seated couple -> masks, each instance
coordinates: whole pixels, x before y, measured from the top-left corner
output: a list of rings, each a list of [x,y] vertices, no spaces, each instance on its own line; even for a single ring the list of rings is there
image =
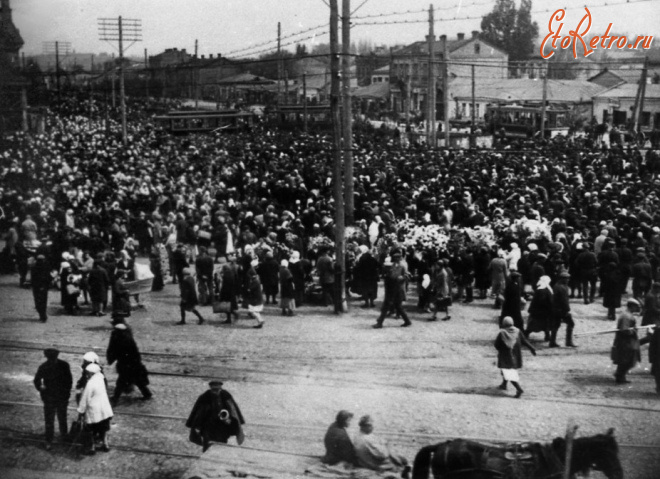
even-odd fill
[[[368,415],[363,416],[359,422],[359,431],[350,439],[347,429],[353,417],[353,413],[343,410],[337,414],[335,422],[328,428],[324,440],[326,453],[322,460],[324,464],[333,465],[344,461],[357,467],[366,468],[377,471],[397,471],[403,469],[407,469],[408,461],[401,456],[391,454],[387,446],[378,437],[373,434],[374,424],[372,418]]]

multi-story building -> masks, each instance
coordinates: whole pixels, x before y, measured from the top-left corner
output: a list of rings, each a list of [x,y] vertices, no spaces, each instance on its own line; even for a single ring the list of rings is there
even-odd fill
[[[390,60],[390,53],[389,49],[383,46],[378,48],[366,55],[360,55],[356,57],[355,61],[357,81],[359,86],[366,86],[370,84],[372,80],[374,72],[386,66],[389,66]]]
[[[28,121],[26,94],[27,80],[19,73],[19,51],[24,42],[12,19],[11,10],[8,0],[1,0],[0,5],[0,137],[3,133],[28,128]]]
[[[442,106],[442,62],[445,61],[444,54],[446,41],[448,79],[461,78],[469,82],[472,74],[472,66],[474,66],[475,78],[479,81],[508,78],[508,53],[480,39],[476,30],[469,39],[460,32],[455,40],[448,40],[444,34],[437,40],[433,39],[432,44],[434,59],[432,72],[436,79],[436,107],[437,119],[445,118]],[[391,52],[390,75],[392,108],[397,112],[405,112],[407,108],[406,102],[410,101],[410,111],[415,112],[424,112],[427,106],[428,96],[429,48],[428,41],[420,41]]]

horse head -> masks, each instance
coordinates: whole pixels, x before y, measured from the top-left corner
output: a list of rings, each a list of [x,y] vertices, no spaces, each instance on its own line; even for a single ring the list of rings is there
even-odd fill
[[[579,473],[587,474],[591,468],[602,472],[610,479],[624,479],[623,470],[620,463],[618,455],[618,445],[614,436],[614,429],[610,428],[605,434],[599,434],[594,436],[575,439],[571,459],[571,474]],[[552,444],[553,448],[560,459],[563,461],[565,456],[565,440],[562,438],[556,438]]]

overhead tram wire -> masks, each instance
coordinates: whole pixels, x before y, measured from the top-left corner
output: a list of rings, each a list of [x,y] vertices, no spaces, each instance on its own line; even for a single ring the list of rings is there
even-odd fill
[[[315,30],[328,27],[327,23],[323,23],[315,26],[286,35],[282,36],[279,40],[285,40],[300,35],[308,33]],[[237,53],[241,53],[257,48],[274,43],[277,43],[277,39],[261,42],[248,47],[231,51],[224,54],[227,56]]]

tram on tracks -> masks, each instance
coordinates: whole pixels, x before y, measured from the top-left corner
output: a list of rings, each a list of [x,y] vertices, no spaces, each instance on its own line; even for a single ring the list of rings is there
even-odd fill
[[[238,110],[218,110],[214,111],[204,110],[178,110],[176,111],[170,111],[163,115],[155,116],[154,120],[170,133],[178,134],[211,132],[219,130],[236,130],[253,125],[254,113]]]
[[[487,116],[491,131],[495,134],[500,133],[507,137],[520,138],[531,138],[539,135],[541,126],[542,106],[497,105],[487,106]],[[559,135],[566,136],[569,131],[569,110],[546,107],[545,114],[545,137],[552,138]]]

